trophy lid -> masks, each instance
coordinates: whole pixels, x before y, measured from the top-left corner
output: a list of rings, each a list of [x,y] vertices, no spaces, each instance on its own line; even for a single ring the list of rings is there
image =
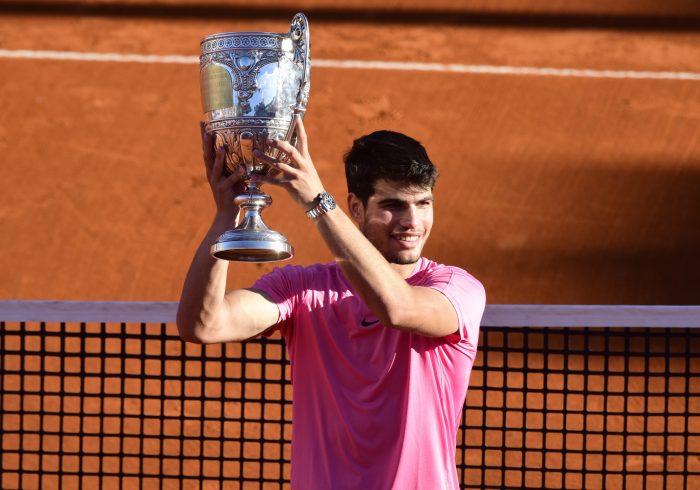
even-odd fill
[[[201,52],[202,55],[207,54],[221,50],[234,49],[248,49],[252,48],[265,49],[280,49],[283,38],[288,38],[292,36],[292,32],[282,33],[247,31],[242,31],[238,32],[225,32],[217,33],[205,36],[200,42]],[[294,17],[291,24],[292,30],[300,21],[308,31],[308,21],[306,17],[303,13],[297,13]]]

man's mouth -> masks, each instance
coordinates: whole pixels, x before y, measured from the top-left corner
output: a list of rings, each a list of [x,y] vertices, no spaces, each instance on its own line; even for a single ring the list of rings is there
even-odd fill
[[[411,243],[409,242],[416,242],[420,239],[420,235],[406,235],[402,234],[400,235],[393,235],[393,238],[399,241]]]

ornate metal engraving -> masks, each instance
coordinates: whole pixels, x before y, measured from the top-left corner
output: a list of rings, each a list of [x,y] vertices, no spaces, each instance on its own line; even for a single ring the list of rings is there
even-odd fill
[[[292,140],[294,116],[303,115],[307,107],[310,88],[310,59],[308,22],[303,14],[297,14],[291,22],[289,34],[261,33],[246,32],[214,34],[203,39],[201,45],[200,68],[202,99],[207,131],[217,134],[217,142],[236,141],[244,131],[252,132],[254,148],[272,155],[265,143],[266,138]],[[228,154],[227,171],[232,172],[236,166],[245,161],[241,156]],[[241,149],[241,145],[229,145],[229,153],[236,149]],[[264,168],[256,165],[256,172],[263,172]]]

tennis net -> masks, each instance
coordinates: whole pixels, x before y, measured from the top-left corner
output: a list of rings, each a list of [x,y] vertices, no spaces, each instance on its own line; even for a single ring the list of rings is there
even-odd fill
[[[0,302],[0,370],[2,459],[0,468],[2,488],[134,488],[289,488],[292,390],[283,340],[275,337],[242,343],[203,346],[181,342],[173,322],[174,304],[87,304],[58,303]],[[458,438],[456,464],[463,488],[697,488],[700,484],[700,355],[699,307],[659,309],[636,316],[624,307],[611,307],[592,317],[578,307],[488,307]]]

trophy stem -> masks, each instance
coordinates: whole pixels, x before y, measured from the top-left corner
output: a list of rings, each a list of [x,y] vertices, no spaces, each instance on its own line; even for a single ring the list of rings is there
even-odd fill
[[[271,197],[260,190],[254,180],[246,184],[246,192],[235,197],[234,202],[237,206],[243,210],[243,219],[236,229],[240,229],[260,231],[267,231],[269,229],[262,220],[261,215],[262,210],[267,207],[272,203]]]
[[[255,180],[246,181],[247,191],[235,197],[233,202],[243,210],[243,219],[237,227],[222,234],[211,248],[211,254],[217,258],[234,261],[257,262],[263,262],[285,260],[293,257],[293,248],[282,234],[268,228],[261,218],[261,211],[272,203],[272,198],[260,190]]]

